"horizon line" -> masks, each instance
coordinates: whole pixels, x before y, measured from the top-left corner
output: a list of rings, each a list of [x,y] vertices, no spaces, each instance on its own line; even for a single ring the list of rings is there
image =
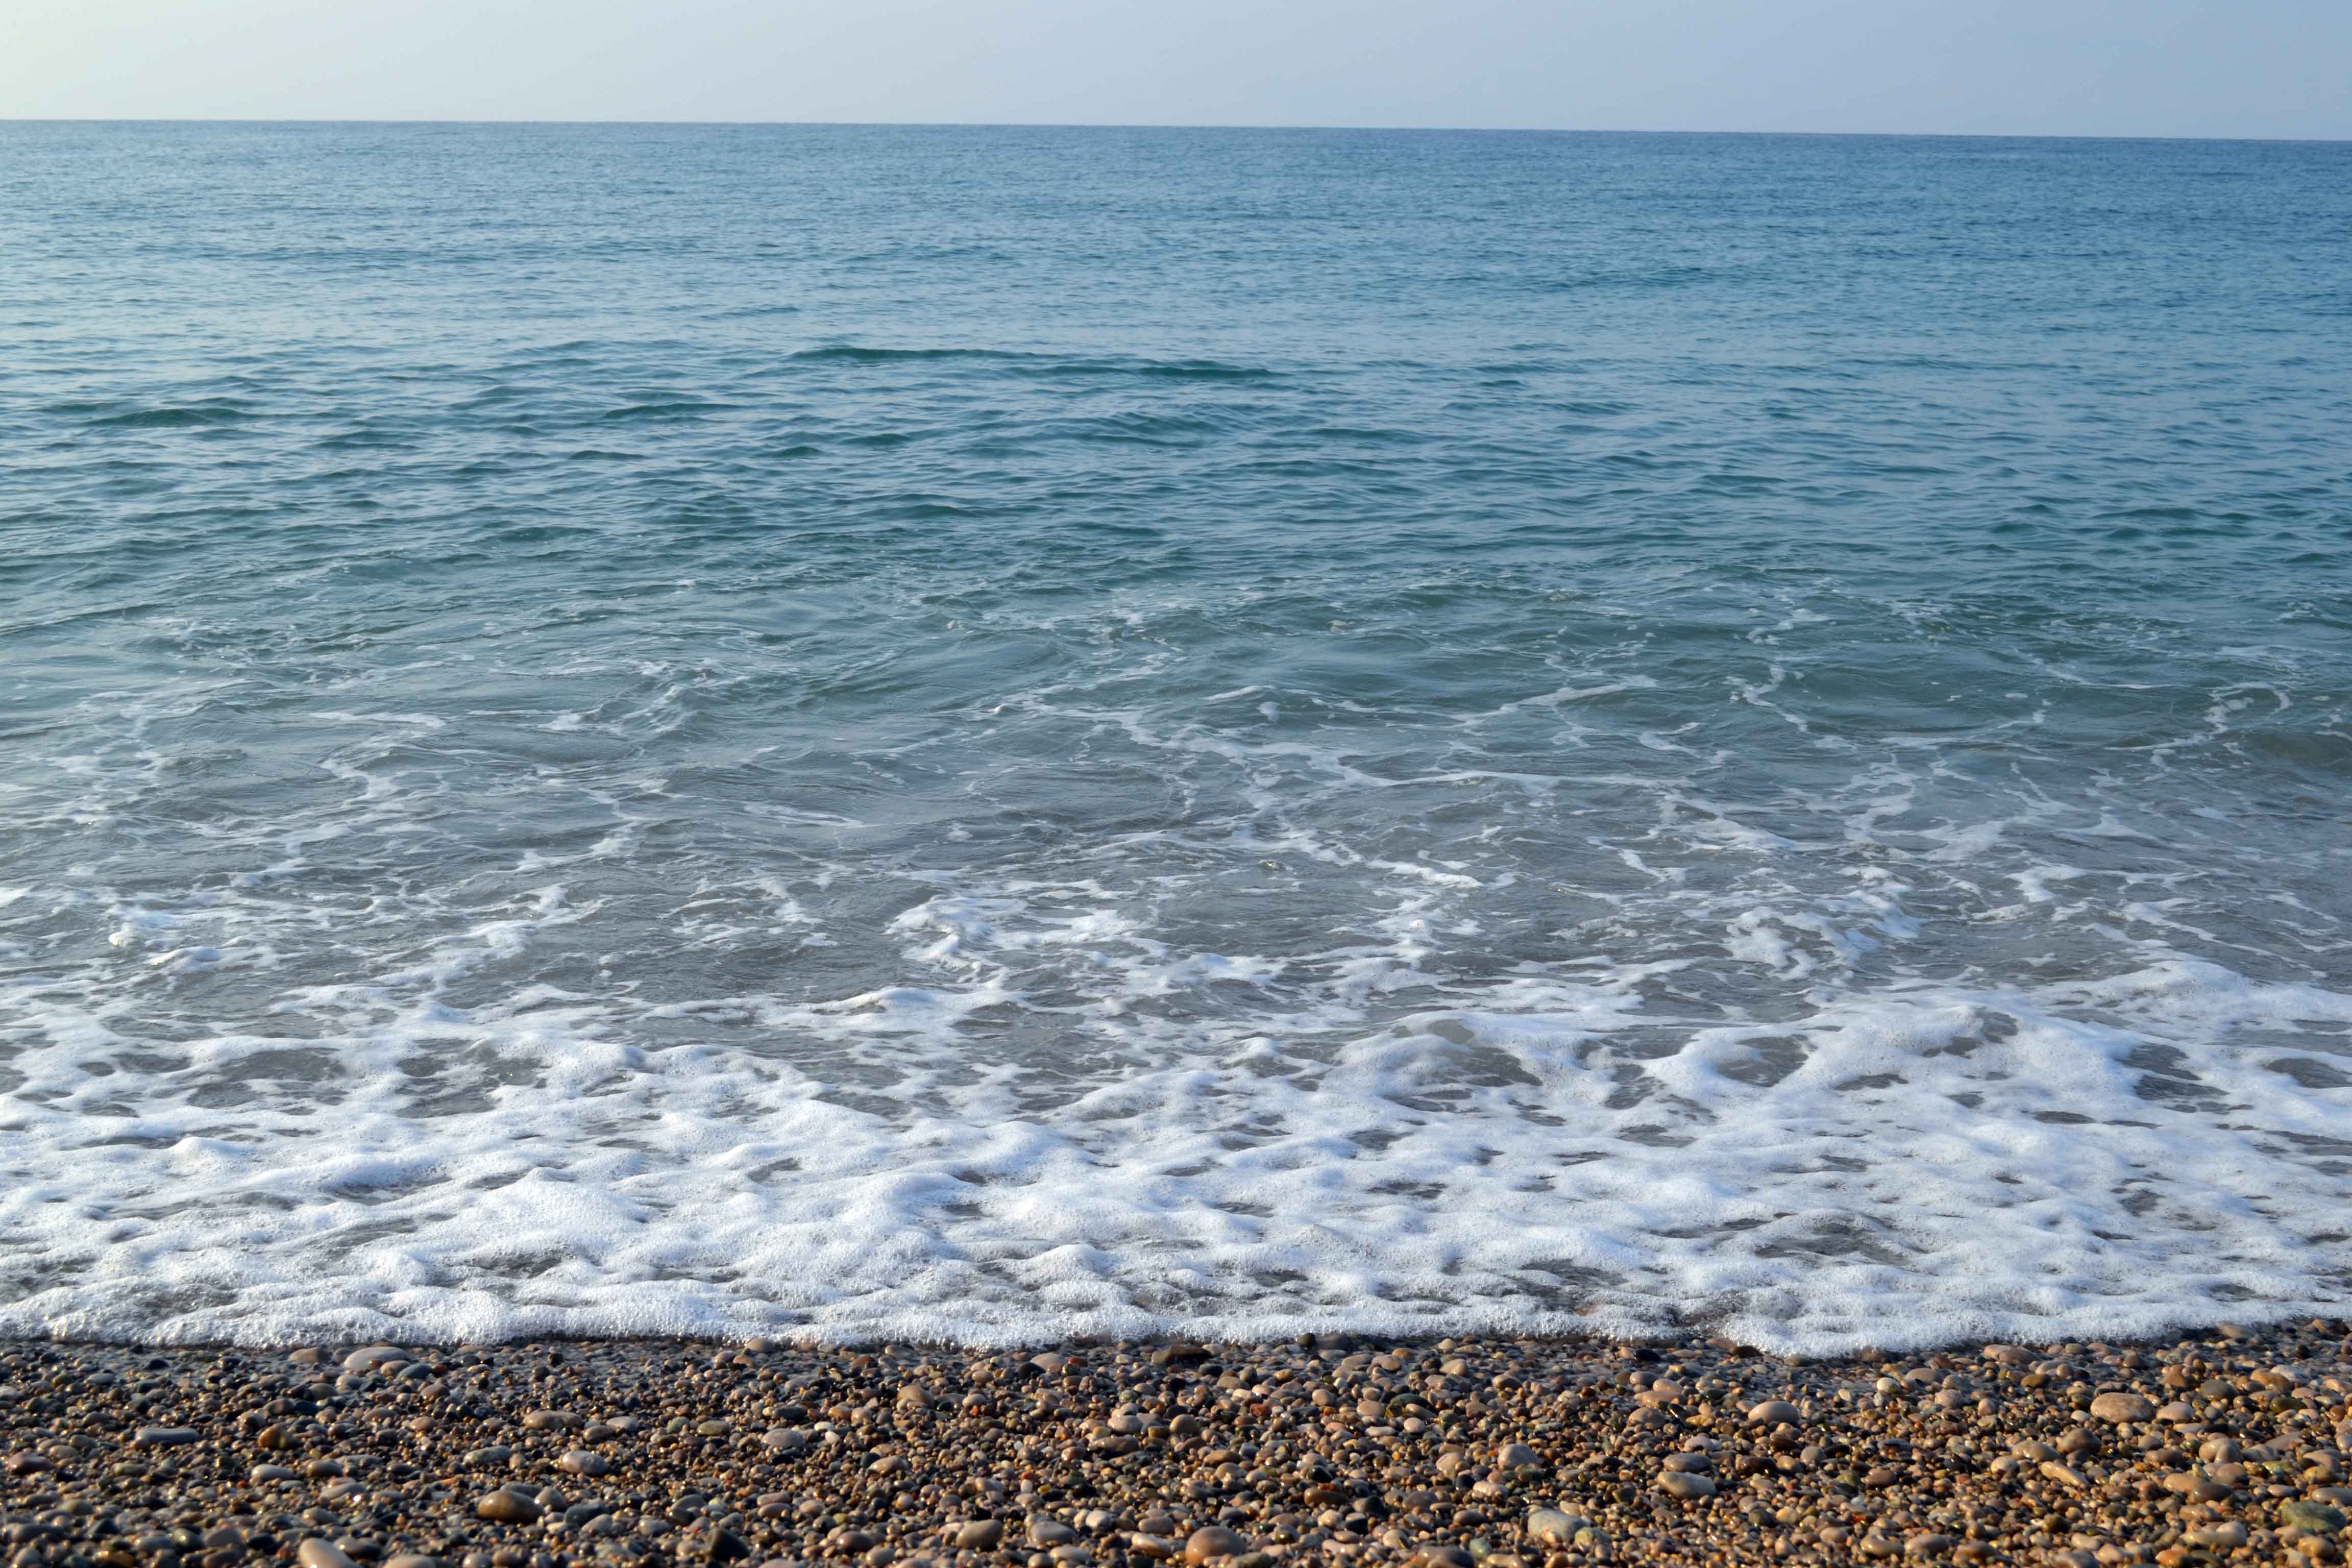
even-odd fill
[[[1080,121],[855,121],[738,119],[586,118],[471,118],[421,116],[283,117],[214,116],[47,116],[0,114],[4,125],[121,125],[518,127],[572,128],[774,129],[1283,132],[1302,133],[1473,134],[1515,135],[1846,138],[1929,140],[2145,142],[2340,145],[2352,143],[2352,136],[2226,135],[2176,132],[1664,129],[1633,127],[1577,127],[1527,125],[1414,125]]]

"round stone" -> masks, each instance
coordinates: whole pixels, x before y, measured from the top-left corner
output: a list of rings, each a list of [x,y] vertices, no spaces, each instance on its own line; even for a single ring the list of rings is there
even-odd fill
[[[297,1551],[297,1560],[302,1568],[357,1568],[355,1562],[337,1545],[323,1539],[313,1537],[301,1542]]]
[[[2345,1528],[2347,1516],[2339,1510],[2325,1503],[2298,1500],[2291,1500],[2281,1504],[2279,1510],[2282,1523],[2308,1534],[2333,1536]]]
[[[1538,1508],[1529,1510],[1526,1527],[1527,1534],[1533,1540],[1546,1544],[1565,1548],[1572,1544],[1578,1531],[1585,1527],[1582,1520],[1559,1510]]]
[[[2090,1412],[2095,1417],[2112,1423],[2144,1423],[2154,1419],[2156,1407],[2150,1400],[2135,1393],[2111,1392],[2098,1395],[2091,1401]]]
[[[1713,1496],[1716,1490],[1716,1482],[1707,1477],[1682,1471],[1664,1471],[1659,1477],[1657,1482],[1659,1489],[1671,1496],[1682,1500],[1696,1500]]]
[[[610,1469],[609,1462],[600,1454],[586,1450],[574,1450],[564,1453],[557,1461],[559,1468],[571,1474],[592,1478],[604,1476]]]
[[[477,1501],[476,1512],[481,1519],[502,1523],[529,1523],[539,1520],[542,1510],[535,1499],[510,1490],[499,1489],[486,1494]]]
[[[1194,1564],[1204,1563],[1219,1558],[1236,1556],[1247,1550],[1247,1542],[1236,1532],[1222,1526],[1212,1525],[1194,1531],[1187,1539],[1184,1550],[1186,1560]]]

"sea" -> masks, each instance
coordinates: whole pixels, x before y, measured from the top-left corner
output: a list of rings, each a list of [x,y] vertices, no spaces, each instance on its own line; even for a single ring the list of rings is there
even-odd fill
[[[1715,1335],[1791,1354],[1996,1338],[2041,1342],[2346,1311],[2352,1301],[2352,143],[1016,128],[0,123],[0,1335],[253,1344],[602,1335],[971,1342],[1353,1334]]]

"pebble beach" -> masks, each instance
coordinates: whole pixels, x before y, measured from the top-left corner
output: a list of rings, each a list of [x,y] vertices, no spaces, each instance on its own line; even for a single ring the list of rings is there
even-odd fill
[[[459,1347],[319,1346],[279,1352],[13,1342],[0,1352],[0,1502],[10,1568],[671,1568],[681,1563],[1010,1568],[1392,1563],[1432,1568],[1582,1568],[1586,1563],[1915,1561],[1964,1563],[2336,1563],[2351,1497],[2342,1447],[2352,1441],[2352,1342],[2344,1324],[2314,1322],[2132,1344],[1986,1345],[1821,1362],[1769,1356],[1726,1341],[1639,1344],[1574,1341],[1072,1345],[1046,1352],[561,1342]]]

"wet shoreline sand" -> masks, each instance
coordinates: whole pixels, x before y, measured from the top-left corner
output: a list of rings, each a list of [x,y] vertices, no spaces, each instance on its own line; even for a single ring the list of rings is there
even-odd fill
[[[276,1563],[415,1568],[665,1568],[686,1563],[928,1563],[939,1568],[1148,1568],[1160,1562],[1578,1568],[1586,1563],[1908,1561],[1967,1563],[2339,1563],[2352,1350],[2345,1324],[2311,1322],[2130,1345],[1956,1346],[1939,1353],[1791,1361],[1719,1342],[1330,1340],[1275,1345],[1076,1344],[1045,1352],[561,1341],[468,1347],[333,1346],[288,1352],[0,1342],[0,1502],[9,1568],[226,1568]]]

